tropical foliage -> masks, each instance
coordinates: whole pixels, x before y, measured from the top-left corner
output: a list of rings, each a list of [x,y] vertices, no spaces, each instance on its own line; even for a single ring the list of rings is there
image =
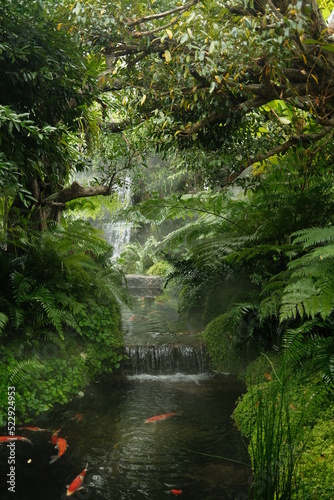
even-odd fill
[[[330,390],[324,386],[318,372],[309,372],[309,366],[296,372],[291,370],[288,363],[277,356],[273,357],[262,356],[249,366],[246,379],[248,391],[240,400],[234,414],[237,426],[241,432],[249,441],[248,447],[252,461],[254,475],[249,498],[260,499],[287,498],[312,498],[315,494],[322,498],[326,498],[331,487],[324,475],[327,470],[327,461],[331,456],[331,439],[325,429],[323,419],[326,423],[333,410],[328,398]],[[315,467],[318,471],[322,479],[315,485],[313,477]]]
[[[23,233],[16,243],[17,256],[1,253],[2,273],[0,289],[1,332],[2,350],[1,375],[2,387],[16,385],[18,415],[29,414],[33,409],[35,414],[50,408],[56,402],[65,402],[92,379],[104,371],[111,371],[118,366],[121,356],[121,344],[119,300],[125,300],[121,275],[111,266],[110,257],[112,250],[99,233],[86,223],[70,222],[65,226],[55,226],[41,234]]]
[[[235,367],[243,350],[250,357],[259,350],[284,350],[283,369],[264,387],[256,381],[241,404],[250,408],[252,429],[243,429],[250,441],[256,481],[264,469],[272,480],[264,495],[288,498],[299,479],[295,458],[310,467],[309,455],[297,455],[305,445],[300,407],[295,414],[288,398],[294,376],[306,365],[314,376],[309,379],[310,393],[322,380],[331,385],[334,372],[332,255],[333,251],[333,27],[325,23],[334,6],[332,1],[265,1],[165,0],[160,2],[40,0],[7,0],[0,5],[0,60],[4,69],[0,84],[0,212],[1,222],[0,285],[1,381],[18,386],[18,409],[23,414],[44,411],[57,401],[64,402],[97,373],[118,366],[120,342],[118,301],[123,299],[121,274],[109,260],[112,250],[89,224],[72,220],[73,211],[96,217],[116,207],[115,187],[131,180],[136,189],[133,201],[142,203],[124,212],[141,230],[119,260],[125,271],[167,273],[166,282],[179,284],[181,313],[200,312],[208,325],[204,334],[215,368],[225,369],[228,358]],[[267,468],[284,463],[286,473],[279,482],[278,471]],[[78,171],[92,174],[88,182],[79,182]],[[89,201],[98,194],[108,201]],[[322,416],[314,410],[314,422]],[[258,499],[263,493],[253,488]],[[297,448],[285,446],[295,441]]]

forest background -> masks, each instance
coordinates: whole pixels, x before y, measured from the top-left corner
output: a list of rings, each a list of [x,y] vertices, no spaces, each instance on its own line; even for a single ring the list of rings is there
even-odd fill
[[[248,441],[254,476],[252,495],[256,498],[331,498],[334,445],[332,436],[334,351],[333,204],[334,46],[330,15],[334,7],[331,1],[212,1],[103,1],[31,0],[28,7],[18,0],[5,0],[0,7],[0,59],[3,70],[0,80],[0,191],[1,241],[0,262],[1,406],[6,409],[7,387],[16,385],[18,413],[22,419],[48,410],[56,403],[64,403],[102,372],[116,370],[121,360],[120,301],[127,299],[122,284],[123,272],[155,272],[166,276],[166,283],[176,283],[183,315],[199,311],[207,324],[204,335],[214,369],[235,372],[245,378],[248,390],[236,408],[235,420]],[[116,212],[136,226],[140,237],[126,248],[117,264],[110,259],[113,249],[87,220]],[[131,181],[134,205],[120,214],[116,188]],[[242,376],[244,355],[254,362]],[[79,184],[78,173],[92,180]]]

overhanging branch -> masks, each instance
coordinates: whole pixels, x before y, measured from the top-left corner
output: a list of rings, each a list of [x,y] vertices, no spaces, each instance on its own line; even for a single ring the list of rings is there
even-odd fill
[[[247,168],[256,163],[261,162],[276,155],[286,153],[290,148],[298,143],[307,144],[314,144],[321,140],[329,134],[333,135],[334,131],[332,127],[324,127],[321,131],[315,134],[305,134],[291,137],[290,139],[283,143],[263,153],[251,158],[247,160],[245,166],[237,171],[232,172],[228,178],[227,185],[233,183]]]
[[[218,122],[223,122],[228,118],[229,114],[229,110],[226,110],[222,112],[212,112],[209,116],[204,119],[199,121],[192,126],[187,129],[183,130],[178,133],[179,137],[187,137],[197,132],[202,129],[206,126],[211,123]],[[239,104],[235,107],[233,109],[234,112],[246,113],[253,109],[258,108],[270,101],[273,97],[269,96],[267,98],[257,97],[250,99]]]
[[[90,197],[99,195],[106,196],[110,195],[112,191],[112,182],[109,182],[109,185],[91,186],[86,187],[82,186],[75,181],[69,187],[65,188],[58,192],[48,197],[43,200],[43,204],[46,205],[64,204],[75,199],[86,197]],[[112,177],[112,181],[114,179],[115,173]]]
[[[255,163],[260,162],[275,155],[284,153],[294,145],[298,143],[309,144],[314,144],[325,137],[328,133],[333,133],[332,127],[324,127],[321,131],[315,134],[304,134],[290,138],[289,140],[269,150],[264,153],[252,158],[248,160],[246,168],[251,165]]]
[[[151,35],[158,32],[163,31],[177,23],[180,17],[181,16],[178,16],[172,21],[168,23],[163,26],[159,26],[151,30],[144,31],[140,32],[133,32],[132,35],[133,37],[138,38]]]
[[[191,1],[184,5],[173,9],[155,14],[150,15],[142,17],[143,18],[136,19],[128,23],[129,27],[133,26],[149,21],[157,19],[160,19],[178,12],[178,13],[186,11],[194,5],[200,2],[198,1],[200,0],[191,0]]]

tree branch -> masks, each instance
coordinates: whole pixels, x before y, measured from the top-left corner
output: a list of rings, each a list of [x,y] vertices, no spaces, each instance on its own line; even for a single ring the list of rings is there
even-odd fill
[[[272,157],[276,155],[285,153],[293,146],[299,142],[306,144],[313,144],[324,138],[328,134],[333,135],[334,132],[332,127],[324,127],[321,131],[316,134],[305,134],[297,136],[292,137],[288,140],[272,149],[265,152],[249,159],[247,161],[243,168],[233,172],[229,177],[226,185],[233,183],[247,168],[256,163],[263,161],[268,158]]]
[[[280,154],[284,153],[292,146],[300,142],[306,144],[310,143],[313,144],[317,142],[323,138],[328,134],[333,132],[332,127],[324,127],[321,131],[315,134],[304,134],[290,138],[289,140],[276,147],[247,161],[247,167],[257,162],[260,162],[270,157]]]
[[[129,27],[133,26],[149,21],[157,19],[160,19],[169,15],[171,15],[177,12],[182,12],[187,10],[194,5],[200,2],[198,1],[200,0],[192,0],[183,6],[177,7],[168,11],[166,11],[159,13],[146,16],[143,17],[132,21],[128,23]]]
[[[63,189],[57,193],[52,194],[52,195],[44,199],[42,203],[45,205],[65,204],[70,201],[76,199],[84,197],[90,197],[99,195],[106,196],[110,195],[112,191],[112,181],[109,185],[95,186],[90,186],[86,187],[82,186],[75,181],[68,187]],[[115,172],[112,177],[113,181],[115,174]]]
[[[203,128],[210,123],[221,121],[224,121],[228,116],[228,111],[220,112],[215,111],[211,113],[208,117],[196,123],[192,126],[187,129],[183,130],[178,133],[179,137],[187,137],[197,132]],[[233,110],[238,111],[243,114],[248,112],[252,109],[260,107],[270,101],[273,97],[269,96],[267,98],[257,97],[250,99],[239,104]]]
[[[163,31],[172,26],[180,19],[180,16],[179,16],[172,21],[162,26],[159,26],[151,30],[149,30],[141,32],[135,32],[131,33],[133,37],[138,38],[146,36],[150,36],[150,35],[160,31]]]

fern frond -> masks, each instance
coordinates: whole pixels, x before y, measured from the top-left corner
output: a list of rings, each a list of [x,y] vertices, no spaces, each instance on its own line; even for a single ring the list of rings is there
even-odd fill
[[[26,296],[25,302],[37,303],[44,311],[48,320],[55,327],[61,338],[63,338],[62,317],[62,311],[57,308],[53,294],[48,290],[42,287],[38,288]]]
[[[12,286],[12,292],[17,304],[24,302],[26,297],[30,292],[34,285],[32,281],[21,273],[17,271],[15,271],[11,274],[10,279]]]
[[[295,328],[288,328],[283,335],[282,344],[286,358],[294,362],[299,362],[314,352],[314,333],[317,328],[323,327],[323,323],[317,319],[311,319],[313,320],[306,321],[301,325]]]
[[[325,282],[321,284],[313,281],[312,279],[302,278],[295,282],[287,285],[282,296],[282,305],[280,311],[280,320],[292,318],[296,318],[298,313],[302,319],[304,316],[312,318],[319,315],[324,319],[330,315],[334,307],[334,296],[333,292],[334,288],[334,283]]]
[[[300,268],[304,273],[317,271],[316,265],[321,266],[321,272],[323,275],[327,271],[329,272],[333,269],[334,265],[333,261],[334,257],[334,245],[326,245],[319,248],[314,249],[308,253],[297,258],[289,263],[289,269],[297,273]]]
[[[17,362],[16,366],[9,371],[9,378],[12,383],[16,384],[21,381],[24,376],[28,374],[33,374],[42,370],[45,369],[44,365],[38,361],[31,359]]]
[[[55,332],[48,329],[41,328],[38,333],[39,333],[39,337],[45,341],[53,344],[59,348],[62,349],[64,346],[63,338],[62,340]],[[39,345],[41,346],[41,350],[43,351],[43,342]]]
[[[9,301],[7,308],[11,324],[14,328],[14,329],[18,329],[24,324],[25,320],[25,312],[23,308],[17,307],[15,303],[10,303]]]
[[[0,333],[2,332],[8,322],[9,319],[7,315],[1,312],[0,313]]]
[[[282,296],[282,303],[280,311],[280,321],[291,318],[295,319],[299,313],[300,318],[304,318],[305,312],[304,305],[306,296],[310,301],[310,298],[317,295],[317,291],[312,280],[305,278],[299,280],[295,283],[290,283],[286,286]]]
[[[277,291],[271,293],[270,297],[268,297],[262,300],[259,306],[259,318],[261,323],[265,322],[264,321],[273,317],[278,317],[280,309],[281,303],[281,293]]]
[[[301,230],[294,233],[291,235],[295,238],[293,240],[294,244],[302,243],[304,249],[317,245],[321,245],[325,243],[334,242],[334,225],[329,227],[315,227]]]

